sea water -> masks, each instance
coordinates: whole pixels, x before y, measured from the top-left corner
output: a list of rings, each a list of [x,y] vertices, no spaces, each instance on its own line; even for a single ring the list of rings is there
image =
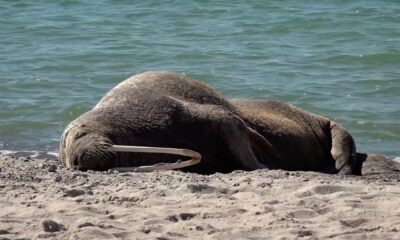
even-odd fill
[[[209,84],[229,98],[250,98],[273,99],[285,101],[315,113],[326,116],[340,123],[354,136],[359,151],[382,153],[394,158],[400,156],[400,4],[398,0],[388,1],[323,1],[315,0],[293,1],[258,1],[200,0],[196,1],[172,0],[167,1],[55,0],[24,1],[0,0],[0,150],[15,151],[57,151],[60,135],[67,124],[84,112],[90,110],[107,91],[126,78],[140,72],[152,70],[167,70],[185,74]]]

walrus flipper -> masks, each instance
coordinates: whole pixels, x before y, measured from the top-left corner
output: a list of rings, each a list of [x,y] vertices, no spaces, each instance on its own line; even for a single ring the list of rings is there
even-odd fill
[[[223,107],[216,105],[211,105],[203,104],[201,105],[195,104],[188,108],[187,109],[191,116],[191,121],[196,122],[196,121],[204,123],[205,127],[218,129],[218,133],[217,133],[219,141],[223,144],[223,151],[229,151],[221,155],[226,155],[242,169],[247,170],[253,170],[265,168],[267,167],[259,161],[252,149],[250,136],[246,125],[240,117]]]
[[[261,163],[265,164],[268,169],[275,169],[279,168],[273,163],[279,160],[282,161],[282,156],[279,155],[277,150],[266,138],[256,131],[250,127],[247,127],[247,133],[250,140],[250,143],[252,150],[257,158]]]
[[[335,167],[339,174],[346,175],[354,174],[358,174],[355,166],[357,161],[356,152],[356,147],[353,139],[351,135],[341,126],[331,120],[330,124],[332,144],[331,153],[332,156],[335,161]]]
[[[361,171],[361,175],[365,176],[366,175],[387,174],[400,174],[400,163],[389,159],[382,155],[377,154],[363,153],[357,153],[357,157],[361,162],[362,160]]]
[[[260,162],[253,151],[250,138],[249,133],[243,122],[242,122],[237,119],[233,119],[228,123],[224,123],[226,124],[221,125],[221,129],[224,135],[226,134],[226,139],[229,139],[227,143],[228,148],[232,154],[235,159],[234,160],[244,167],[247,170],[253,170],[267,168],[265,165]]]

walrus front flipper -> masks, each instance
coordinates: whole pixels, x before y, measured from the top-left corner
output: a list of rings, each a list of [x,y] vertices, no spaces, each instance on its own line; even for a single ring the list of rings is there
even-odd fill
[[[361,170],[361,175],[366,176],[364,175],[386,174],[400,174],[400,163],[397,162],[389,159],[382,155],[374,154],[357,153],[357,158],[361,160],[362,161]]]
[[[266,166],[259,161],[252,149],[251,141],[248,130],[244,122],[235,116],[231,116],[233,117],[227,121],[225,120],[221,127],[222,135],[225,135],[226,142],[228,148],[232,154],[231,154],[235,161],[247,170],[253,170],[267,168]]]
[[[203,152],[199,151],[204,157],[201,165],[205,168],[211,168],[212,164],[214,169],[209,169],[205,172],[214,172],[217,167],[217,171],[226,172],[239,169],[246,170],[253,170],[265,168],[267,167],[260,162],[256,155],[252,150],[251,141],[245,122],[240,117],[221,106],[208,104],[191,104],[186,110],[189,116],[188,117],[190,125],[195,124],[205,135],[207,131],[210,136],[204,144],[207,146],[218,145],[217,150],[213,155],[218,155],[218,159],[210,160],[215,156],[207,156],[206,152],[213,152],[210,150],[203,150]]]
[[[343,127],[333,121],[330,123],[332,144],[331,153],[332,156],[335,161],[335,167],[339,174],[347,175],[352,174],[356,174],[360,175],[360,173],[356,171],[354,167],[356,162],[356,147],[354,141],[352,137]]]
[[[282,157],[279,155],[277,150],[269,141],[256,131],[249,127],[247,127],[247,132],[252,150],[257,158],[261,163],[265,164],[268,169],[277,169],[277,165],[272,163],[279,161],[282,161]]]

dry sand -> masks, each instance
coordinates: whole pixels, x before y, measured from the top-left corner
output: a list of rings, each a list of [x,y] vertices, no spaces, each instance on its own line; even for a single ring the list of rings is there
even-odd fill
[[[173,171],[146,173],[84,172],[73,172],[62,168],[56,160],[18,158],[2,155],[0,159],[0,239],[255,239],[400,239],[400,176],[346,177],[308,172],[296,172],[259,170],[251,172],[236,171],[230,174],[216,174],[208,176]]]

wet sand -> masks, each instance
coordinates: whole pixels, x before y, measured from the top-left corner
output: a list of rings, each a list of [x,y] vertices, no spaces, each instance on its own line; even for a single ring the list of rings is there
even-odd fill
[[[400,239],[400,175],[392,176],[349,177],[308,172],[290,172],[278,170],[261,170],[250,172],[238,171],[228,174],[217,174],[206,176],[175,171],[144,173],[90,172],[73,172],[65,169],[54,159],[29,159],[25,157],[14,157],[2,154],[0,158],[0,239],[329,239]]]

